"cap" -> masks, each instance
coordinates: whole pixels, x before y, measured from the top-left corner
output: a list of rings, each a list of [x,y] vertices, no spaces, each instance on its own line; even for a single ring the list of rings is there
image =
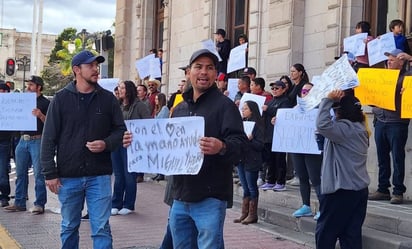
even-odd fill
[[[178,68],[182,70],[185,71],[187,71],[185,70],[191,66],[187,65],[186,66],[182,66]]]
[[[1,83],[0,81],[0,89],[8,92],[10,91],[10,87],[6,84],[5,84],[3,80]]]
[[[32,82],[38,85],[43,86],[44,84],[43,79],[41,77],[33,75],[32,74],[28,80],[25,80],[25,82]]]
[[[286,84],[283,82],[278,80],[278,81],[273,82],[268,85],[273,86],[274,85],[279,86],[283,88],[286,88]]]
[[[217,31],[213,34],[219,34],[223,36],[224,38],[226,34],[226,31],[223,29],[217,29]]]
[[[404,52],[403,51],[399,49],[395,49],[390,52],[385,52],[384,55],[386,56],[390,56],[390,55],[395,57],[399,54]]]
[[[253,74],[256,75],[256,70],[252,67],[246,67],[243,72],[243,74],[244,76]]]
[[[219,73],[217,79],[219,81],[224,81],[226,77],[227,76],[223,73]]]
[[[356,61],[356,58],[354,54],[350,52],[344,51],[346,52],[342,52],[347,55],[348,62],[349,61],[353,62]],[[340,59],[340,57],[342,56],[337,56],[333,58],[336,60]]]
[[[87,50],[84,50],[74,56],[71,63],[72,67],[74,66],[78,66],[82,64],[89,64],[95,61],[96,61],[99,63],[101,63],[105,61],[105,58],[102,56],[96,56],[91,52]]]
[[[200,57],[205,56],[211,58],[215,66],[218,64],[218,59],[216,55],[209,50],[207,49],[201,49],[196,51],[192,54],[192,55],[190,59],[189,66],[192,65],[194,61],[195,61]]]

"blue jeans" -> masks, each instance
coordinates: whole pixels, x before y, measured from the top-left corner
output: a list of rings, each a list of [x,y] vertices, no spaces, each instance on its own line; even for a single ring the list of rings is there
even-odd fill
[[[408,124],[402,123],[384,123],[376,120],[375,127],[375,138],[378,161],[379,172],[378,187],[378,191],[382,193],[389,193],[389,189],[391,186],[389,179],[391,175],[391,166],[390,153],[392,153],[393,173],[392,179],[393,189],[393,194],[397,195],[401,195],[407,190],[404,184],[405,170],[405,148],[408,135]]]
[[[259,171],[251,171],[245,170],[245,166],[243,164],[239,164],[238,166],[237,164],[239,178],[243,189],[243,198],[248,197],[252,198],[253,199],[257,199],[259,195],[258,187],[257,185],[257,181],[259,173]]]
[[[9,200],[10,191],[9,172],[10,152],[11,152],[10,148],[11,144],[10,139],[8,140],[4,140],[0,141],[0,193],[0,200]]]
[[[115,176],[114,183],[112,202],[112,208],[118,208],[116,209],[126,208],[130,210],[135,210],[135,205],[137,190],[137,181],[136,183],[137,174],[133,172],[129,173],[127,163],[127,152],[126,148],[120,147],[118,149],[111,153],[111,157],[114,175]]]
[[[224,249],[223,234],[223,229],[226,212],[227,202],[214,198],[207,198],[199,202],[185,202],[174,200],[170,213],[170,218],[169,223],[172,235],[174,249],[184,249],[191,248],[191,245],[196,244],[195,238],[197,238],[197,244],[199,249]]]
[[[112,237],[109,223],[109,219],[111,214],[111,175],[104,175],[100,176],[95,176],[72,178],[59,178],[62,185],[59,190],[58,196],[61,206],[61,213],[62,217],[61,228],[61,233],[62,249],[79,249],[79,228],[81,220],[81,214],[85,198],[86,200],[91,230],[91,235],[93,242],[93,248],[108,249],[112,249]]]
[[[40,163],[40,149],[41,139],[25,140],[21,138],[16,148],[16,176],[15,205],[21,207],[26,207],[26,200],[28,189],[28,170],[31,165],[33,166],[33,170],[35,181],[35,198],[34,205],[39,206],[44,208],[47,201],[47,195],[45,183],[45,178],[42,172],[42,169]]]

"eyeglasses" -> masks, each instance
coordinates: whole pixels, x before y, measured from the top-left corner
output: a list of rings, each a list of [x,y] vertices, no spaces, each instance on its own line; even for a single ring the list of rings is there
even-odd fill
[[[308,94],[310,91],[310,89],[302,89],[301,92],[301,94]]]
[[[282,88],[279,87],[271,87],[271,90],[278,90]]]

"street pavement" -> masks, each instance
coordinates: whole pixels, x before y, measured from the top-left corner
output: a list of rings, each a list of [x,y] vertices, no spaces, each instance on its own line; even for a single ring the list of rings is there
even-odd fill
[[[135,213],[123,216],[112,216],[110,220],[114,249],[144,249],[159,248],[164,234],[167,221],[169,207],[163,201],[165,182],[155,182],[147,180],[138,184],[138,189]],[[48,202],[46,206],[46,212],[42,215],[33,215],[28,212],[22,212],[10,213],[0,209],[0,249],[14,249],[18,248],[37,249],[55,249],[61,246],[59,235],[61,218],[59,213],[59,203],[56,195],[48,191]],[[263,224],[242,225],[231,222],[239,216],[239,209],[228,209],[225,222],[224,237],[226,249],[299,249],[308,248],[303,245],[290,241],[271,231]],[[90,227],[88,221],[82,221],[80,228],[80,249],[93,248],[90,236]],[[33,205],[34,195],[33,178],[31,174],[29,189],[29,199],[27,203],[27,210]],[[12,171],[11,179],[12,195],[14,195],[15,177]]]

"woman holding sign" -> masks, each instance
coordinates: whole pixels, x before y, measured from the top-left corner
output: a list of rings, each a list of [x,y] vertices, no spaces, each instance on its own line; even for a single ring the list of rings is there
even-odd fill
[[[242,107],[241,111],[242,113],[243,121],[251,121],[255,123],[252,131],[250,134],[246,134],[248,138],[248,141],[243,151],[243,157],[237,166],[239,176],[243,190],[243,198],[241,214],[239,218],[234,220],[235,223],[240,223],[245,224],[256,223],[258,219],[257,212],[258,200],[259,194],[257,182],[259,171],[263,161],[262,158],[262,153],[264,146],[264,131],[263,120],[256,102],[252,101],[246,101]]]
[[[111,214],[114,215],[120,214],[121,215],[126,215],[134,211],[137,189],[136,176],[137,178],[136,172],[128,172],[127,161],[127,149],[120,147],[112,153],[111,156],[113,167],[114,176],[115,176],[112,200],[112,207]],[[135,84],[131,81],[124,81],[119,84],[119,100],[124,120],[135,119],[142,119],[151,118],[150,112],[148,106],[146,105],[137,98],[137,90]]]

